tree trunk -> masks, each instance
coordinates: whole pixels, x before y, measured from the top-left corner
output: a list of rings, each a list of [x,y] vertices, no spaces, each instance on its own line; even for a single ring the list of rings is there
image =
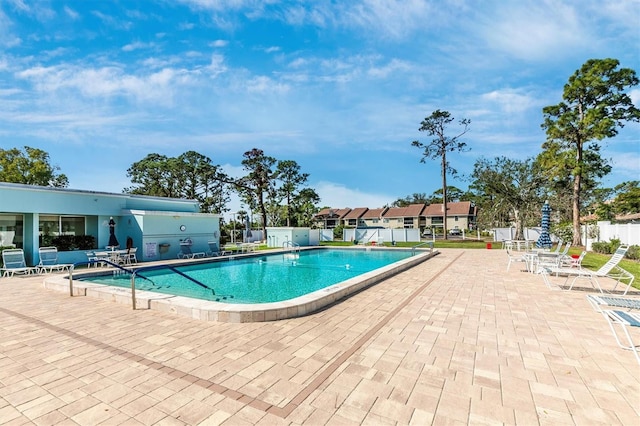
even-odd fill
[[[442,172],[443,194],[443,239],[446,240],[448,239],[447,224],[447,195],[446,172],[446,154],[447,153],[443,152],[442,159]]]
[[[514,209],[515,225],[516,229],[516,233],[514,239],[517,240],[524,240],[524,231],[523,222],[521,219],[520,212],[518,209]]]
[[[572,208],[573,230],[573,237],[572,246],[582,246],[580,227],[580,202],[581,184],[583,147],[580,140],[576,145],[576,172],[574,178]]]
[[[267,224],[267,213],[266,209],[262,192],[260,192],[259,195],[259,206],[262,219],[262,224],[263,238],[266,242],[267,238],[267,232],[266,228]]]

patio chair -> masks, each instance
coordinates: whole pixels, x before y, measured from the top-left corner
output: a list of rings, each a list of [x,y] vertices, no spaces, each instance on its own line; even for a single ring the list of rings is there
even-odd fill
[[[571,246],[571,242],[567,242],[562,249],[562,243],[560,243],[557,250],[552,252],[544,252],[544,251],[536,253],[537,260],[536,269],[545,268],[558,268],[564,265],[567,259],[571,259],[567,254]]]
[[[52,273],[54,270],[59,272],[65,270],[69,271],[72,265],[73,264],[67,264],[59,263],[58,258],[58,251],[56,247],[39,247],[39,262],[37,266],[38,270],[43,273],[47,272]]]
[[[527,260],[523,254],[522,252],[513,253],[512,249],[510,248],[506,248],[506,250],[508,258],[507,273],[509,271],[511,263],[519,262],[523,262],[528,270],[529,268]]]
[[[220,250],[219,249],[217,241],[208,241],[209,251],[206,252],[206,255],[210,257],[220,256],[221,254]]]
[[[632,312],[617,310],[606,310],[601,312],[609,324],[609,325],[616,341],[619,346],[624,349],[633,351],[638,364],[640,364],[640,354],[638,353],[638,349],[631,336],[631,327],[638,327],[640,330],[640,312]],[[615,325],[619,325],[627,340],[628,346],[622,343],[615,329]]]
[[[180,242],[180,247],[181,251],[177,254],[179,259],[192,259],[198,257],[205,257],[206,254],[203,252],[195,252],[197,253],[192,252],[191,247],[193,243],[190,238],[186,238]]]
[[[137,247],[131,247],[127,249],[121,255],[122,260],[123,258],[123,263],[128,265],[132,264],[136,264],[138,263],[137,256]]]
[[[26,265],[23,249],[6,249],[2,251],[3,267],[1,270],[3,277],[11,277],[15,274],[21,274],[28,275],[32,273],[38,273],[38,267],[30,267]]]
[[[630,273],[617,265],[623,259],[629,247],[628,245],[621,245],[607,262],[601,268],[596,271],[580,268],[554,267],[541,267],[539,270],[547,287],[552,287],[549,276],[553,274],[566,276],[565,285],[569,278],[573,277],[571,284],[567,290],[571,290],[578,279],[588,279],[593,288],[603,292],[597,278],[609,278],[614,279],[616,283],[612,291],[614,292],[620,282],[628,284],[622,295],[626,295],[635,277]]]
[[[589,294],[591,295],[587,295],[587,299],[597,313],[603,311],[602,307],[611,307],[618,308],[635,309],[640,310],[640,298],[620,297],[607,296],[597,295],[593,295]]]
[[[560,266],[564,267],[577,268],[581,268],[581,264],[583,260],[587,253],[586,251],[582,251],[580,255],[579,256],[575,258],[571,256],[565,256],[561,259],[560,260]]]

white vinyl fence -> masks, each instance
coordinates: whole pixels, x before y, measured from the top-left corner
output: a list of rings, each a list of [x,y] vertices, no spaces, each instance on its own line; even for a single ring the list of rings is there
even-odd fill
[[[367,229],[369,228],[355,229],[343,229],[343,241],[361,241],[365,243],[377,243],[410,242],[420,242],[420,233],[419,229]]]
[[[582,227],[583,233],[583,242],[586,242],[590,240],[593,242],[607,242],[613,239],[619,239],[622,244],[635,245],[640,245],[640,224],[638,223],[613,224],[608,221],[600,221],[595,225],[586,225]]]
[[[586,245],[588,250],[591,250],[590,243],[595,242],[607,242],[613,239],[619,239],[623,244],[634,245],[640,245],[640,224],[636,223],[616,224],[606,221],[601,221],[594,225],[582,225],[582,242]],[[516,227],[509,228],[493,228],[495,242],[510,240],[514,239],[516,232]],[[524,228],[524,239],[536,242],[540,235],[541,227]],[[554,243],[559,240],[555,235],[551,234],[551,238]]]
[[[499,242],[504,241],[511,240],[515,239],[516,231],[516,227],[511,227],[509,228],[495,228],[492,230],[494,234],[494,242]],[[528,228],[524,228],[524,239],[531,241],[537,241],[542,231],[540,227],[530,227]],[[552,242],[557,242],[558,238],[552,234],[550,236]]]
[[[320,242],[333,241],[333,229],[311,229],[309,233],[309,245],[319,245]]]

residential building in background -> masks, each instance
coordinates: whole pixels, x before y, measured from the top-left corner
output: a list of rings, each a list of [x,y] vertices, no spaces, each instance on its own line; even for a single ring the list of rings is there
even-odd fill
[[[339,226],[360,228],[415,229],[436,231],[441,233],[444,221],[443,204],[439,204],[414,204],[404,207],[382,208],[371,209],[362,207],[353,209],[347,208],[325,208],[315,215],[315,227],[329,229]],[[454,230],[461,230],[468,231],[476,229],[477,207],[469,201],[447,203],[447,232]]]

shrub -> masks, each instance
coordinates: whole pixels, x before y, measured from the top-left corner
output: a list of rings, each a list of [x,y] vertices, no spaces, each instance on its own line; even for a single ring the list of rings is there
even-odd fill
[[[551,233],[565,242],[573,240],[573,225],[569,222],[564,222],[551,227]]]
[[[592,246],[592,250],[596,253],[606,254],[610,254],[610,248],[609,243],[605,242],[593,242],[591,248]]]
[[[640,246],[636,245],[631,245],[633,246],[630,246],[627,252],[625,257],[629,259],[637,261],[640,260]]]
[[[49,240],[44,235],[41,242],[41,247],[54,246],[60,251],[85,250],[95,249],[95,237],[88,235],[80,235],[78,236],[72,235],[55,236]]]
[[[597,253],[606,254],[613,254],[617,248],[621,245],[621,241],[618,239],[613,239],[608,242],[596,242],[592,243],[592,250]],[[631,260],[640,260],[640,246],[636,245],[631,245],[624,257]]]
[[[343,232],[344,226],[342,225],[337,225],[333,230],[334,239],[337,239],[342,240],[343,236]]]

